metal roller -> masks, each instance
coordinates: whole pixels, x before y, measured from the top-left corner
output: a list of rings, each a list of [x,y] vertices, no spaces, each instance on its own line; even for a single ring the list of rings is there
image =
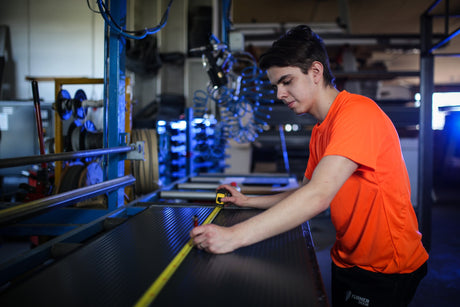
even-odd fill
[[[186,182],[188,183],[181,183],[177,184],[177,189],[182,190],[180,189],[189,190],[210,190],[215,191],[219,185],[219,183],[192,183],[194,182],[190,183]]]
[[[0,225],[1,225],[24,218],[36,213],[42,212],[46,210],[65,206],[105,193],[116,190],[127,185],[134,184],[135,178],[131,176],[125,176],[116,179],[110,180],[89,186],[53,195],[9,208],[0,210]]]
[[[43,155],[22,157],[14,158],[0,159],[0,168],[5,168],[18,166],[25,165],[35,164],[45,162],[72,160],[81,158],[85,158],[99,156],[109,154],[126,153],[131,151],[136,150],[136,147],[130,146],[119,146],[121,147],[106,148],[87,150],[83,151],[59,153]]]
[[[216,197],[216,193],[215,191],[209,192],[193,191],[195,192],[189,191],[181,191],[173,190],[171,191],[161,191],[160,194],[160,198],[169,199],[176,199],[197,200],[207,200],[214,201]]]

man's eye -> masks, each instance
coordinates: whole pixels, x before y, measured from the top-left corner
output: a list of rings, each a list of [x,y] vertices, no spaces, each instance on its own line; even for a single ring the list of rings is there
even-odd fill
[[[288,81],[283,81],[283,83],[281,83],[285,86],[289,85],[291,82],[291,80],[286,80]]]

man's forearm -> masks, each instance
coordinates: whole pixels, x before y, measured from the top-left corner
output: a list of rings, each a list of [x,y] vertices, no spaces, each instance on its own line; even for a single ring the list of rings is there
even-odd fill
[[[320,193],[311,193],[311,191],[299,189],[286,193],[281,201],[267,210],[252,218],[236,225],[232,226],[232,230],[234,233],[234,237],[237,248],[244,246],[250,245],[288,230],[299,225],[328,208],[328,197]]]
[[[267,209],[278,203],[290,195],[298,189],[294,189],[292,190],[287,191],[280,193],[271,195],[267,195],[259,196],[249,197],[247,202],[245,204],[246,208],[247,207],[262,209]]]
[[[327,209],[330,203],[344,183],[353,173],[359,165],[345,157],[331,155],[323,158],[316,168],[311,181],[299,188],[285,193],[279,196],[283,199],[270,208],[252,218],[231,227],[234,237],[234,243],[237,248],[255,243],[293,228],[308,220]],[[272,196],[271,200],[277,199]]]

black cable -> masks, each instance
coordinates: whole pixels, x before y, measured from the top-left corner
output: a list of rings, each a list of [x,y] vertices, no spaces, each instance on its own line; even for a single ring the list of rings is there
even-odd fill
[[[89,0],[87,0],[88,7],[94,12],[101,14],[101,15],[110,28],[111,28],[120,34],[128,38],[139,40],[144,38],[148,35],[157,33],[160,30],[166,25],[169,14],[169,12],[173,2],[173,0],[170,1],[161,19],[160,23],[156,26],[151,28],[147,28],[143,30],[136,30],[132,31],[128,30],[124,30],[120,25],[119,26],[112,16],[104,1],[100,0],[97,0],[99,11],[96,11],[89,6]]]

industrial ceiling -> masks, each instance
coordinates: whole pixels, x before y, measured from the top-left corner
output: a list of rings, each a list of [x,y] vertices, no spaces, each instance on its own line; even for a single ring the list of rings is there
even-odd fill
[[[420,21],[422,14],[428,10],[435,2],[431,0],[388,0],[384,1],[352,0],[256,0],[249,1],[240,0],[233,0],[232,21],[235,28],[245,31],[252,27],[253,34],[255,28],[265,34],[257,35],[246,35],[250,40],[254,39],[254,44],[262,49],[280,33],[291,25],[303,23],[308,24],[322,36],[329,47],[357,42],[353,45],[357,58],[365,59],[367,65],[374,65],[382,62],[389,71],[410,71],[419,70],[420,54],[418,47],[420,35]],[[439,2],[429,14],[434,16],[433,24],[434,44],[447,34],[451,34],[460,30],[460,0],[444,0]],[[460,84],[460,55],[458,56],[440,56],[435,58],[435,84]],[[438,54],[460,54],[460,35],[456,35],[447,45],[434,52]],[[388,40],[380,40],[376,43],[372,44],[362,39],[371,37],[384,37],[404,38],[406,42],[402,45],[390,44]],[[266,35],[267,28],[275,29],[272,36]],[[403,79],[412,83],[419,83],[415,78]],[[447,13],[452,16],[448,19],[444,18]]]

